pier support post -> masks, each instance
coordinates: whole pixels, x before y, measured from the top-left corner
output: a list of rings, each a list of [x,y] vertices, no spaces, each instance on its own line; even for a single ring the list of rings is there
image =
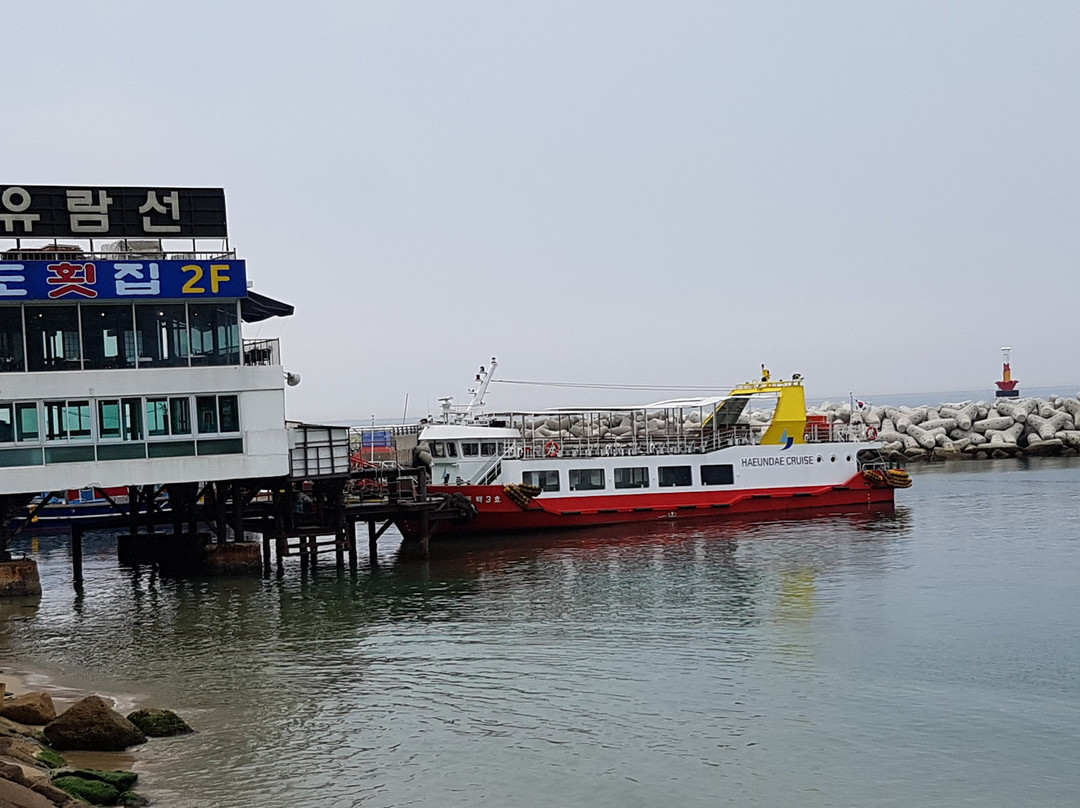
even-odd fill
[[[262,520],[261,542],[262,546],[263,572],[264,577],[269,577],[271,570],[271,538],[270,534],[271,528],[271,520],[267,518]]]
[[[73,524],[71,528],[71,543],[73,574],[73,580],[77,590],[83,583],[83,530],[81,526],[77,524]]]
[[[372,567],[378,567],[377,543],[378,535],[376,529],[374,520],[368,520],[368,542],[369,560]]]
[[[347,521],[347,535],[349,562],[350,570],[355,572],[357,568],[356,528],[356,521],[351,519]]]

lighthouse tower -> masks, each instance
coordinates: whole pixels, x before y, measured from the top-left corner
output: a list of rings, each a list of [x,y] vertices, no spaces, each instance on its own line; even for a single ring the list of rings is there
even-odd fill
[[[1006,346],[1001,348],[1003,355],[1003,375],[1001,380],[995,383],[998,389],[996,392],[996,397],[1019,397],[1018,381],[1012,378],[1010,363],[1010,355],[1011,347]]]

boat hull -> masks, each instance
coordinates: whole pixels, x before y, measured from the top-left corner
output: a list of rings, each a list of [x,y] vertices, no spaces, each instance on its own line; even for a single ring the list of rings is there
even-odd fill
[[[472,486],[430,486],[428,491],[466,496],[478,510],[473,520],[440,524],[434,537],[468,536],[596,526],[662,520],[754,515],[772,515],[790,512],[829,511],[839,508],[890,505],[894,503],[894,489],[871,487],[859,473],[840,485],[832,485],[726,490],[701,490],[570,497],[554,495],[541,495],[522,507],[513,502],[500,485]],[[418,523],[404,522],[398,527],[406,538],[420,538],[422,529]]]

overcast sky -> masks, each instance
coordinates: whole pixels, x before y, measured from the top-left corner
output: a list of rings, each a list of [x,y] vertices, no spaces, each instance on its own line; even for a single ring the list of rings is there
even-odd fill
[[[1025,384],[1080,390],[1077,259],[1080,249],[1080,7],[1074,2],[490,2],[126,2],[12,3],[4,11],[3,183],[225,187],[231,239],[257,291],[296,305],[294,317],[247,328],[247,337],[281,336],[286,366],[304,377],[288,394],[288,416],[308,420],[400,418],[408,394],[410,421],[436,407],[438,395],[463,394],[478,366],[497,355],[505,379],[726,387],[755,376],[764,361],[777,376],[803,373],[811,397],[987,388],[1001,375],[1001,345],[1012,345],[1014,374]],[[496,385],[487,398],[493,408],[600,401],[600,393]]]

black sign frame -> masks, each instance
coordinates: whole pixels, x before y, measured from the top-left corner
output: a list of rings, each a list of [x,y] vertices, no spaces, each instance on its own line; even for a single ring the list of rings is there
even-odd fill
[[[45,186],[0,184],[0,239],[43,238],[136,238],[145,239],[215,237],[228,238],[224,190],[219,188],[68,186]]]

